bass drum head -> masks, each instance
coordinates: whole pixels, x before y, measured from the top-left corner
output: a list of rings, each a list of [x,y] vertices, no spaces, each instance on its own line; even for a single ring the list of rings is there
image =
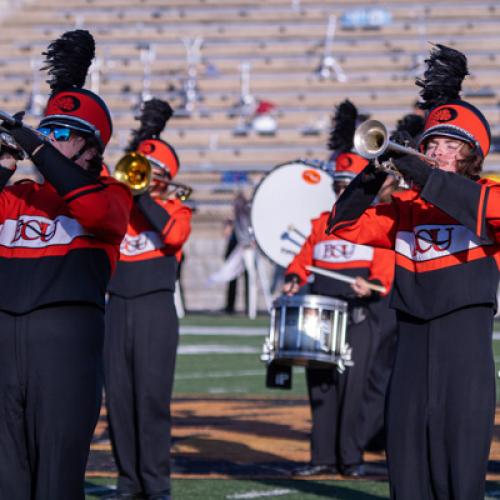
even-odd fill
[[[287,267],[304,242],[311,229],[311,220],[319,216],[322,212],[331,210],[335,197],[332,186],[333,177],[326,171],[302,161],[294,161],[276,167],[263,178],[254,191],[251,207],[251,222],[254,235],[257,244],[260,249],[269,259],[283,267]]]

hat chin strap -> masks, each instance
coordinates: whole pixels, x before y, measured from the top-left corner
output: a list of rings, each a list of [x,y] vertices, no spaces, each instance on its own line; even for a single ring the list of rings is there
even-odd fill
[[[74,162],[78,161],[86,150],[88,149],[88,145],[86,141],[85,142],[81,149],[70,158],[70,159]]]

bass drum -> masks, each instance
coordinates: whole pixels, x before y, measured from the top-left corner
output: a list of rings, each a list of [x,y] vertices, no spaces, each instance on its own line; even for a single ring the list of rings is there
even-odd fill
[[[277,166],[266,175],[257,186],[254,192],[251,204],[251,225],[256,242],[261,251],[273,262],[283,267],[287,267],[304,242],[311,230],[311,220],[319,216],[322,212],[331,210],[335,197],[332,186],[333,176],[325,170],[304,161],[298,160]]]

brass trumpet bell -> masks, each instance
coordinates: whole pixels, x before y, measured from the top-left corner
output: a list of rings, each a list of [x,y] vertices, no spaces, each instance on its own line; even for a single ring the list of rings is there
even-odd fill
[[[369,160],[377,158],[386,152],[391,151],[403,154],[410,154],[420,158],[435,166],[436,162],[434,159],[410,147],[401,145],[390,140],[388,131],[385,125],[381,122],[377,120],[367,120],[359,125],[356,129],[353,140],[355,150],[357,154]]]
[[[388,147],[389,143],[389,135],[387,129],[383,123],[377,120],[367,120],[358,126],[355,132],[353,141],[356,152],[361,156],[367,159],[373,159],[383,154]]]
[[[137,152],[130,152],[123,156],[116,165],[112,176],[119,181],[128,185],[134,195],[138,195],[147,191],[151,182],[152,174],[152,169],[149,160],[143,155]]]

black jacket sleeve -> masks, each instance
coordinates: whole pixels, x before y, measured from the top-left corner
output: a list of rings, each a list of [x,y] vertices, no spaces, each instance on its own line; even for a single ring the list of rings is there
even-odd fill
[[[0,192],[5,187],[12,175],[13,175],[14,171],[1,166],[0,167]]]
[[[378,193],[388,174],[384,172],[376,170],[373,164],[370,163],[362,172],[355,177],[334,205],[331,212],[326,231],[327,234],[332,234],[336,229],[350,225],[354,221],[358,219],[368,207],[372,204]]]
[[[152,199],[149,193],[143,193],[135,198],[138,207],[153,227],[161,234],[162,234],[165,227],[171,217],[169,213]]]
[[[463,176],[453,173],[444,171],[437,169],[433,169],[421,192],[421,197],[428,202],[431,203],[468,228],[484,242],[488,243],[493,242],[487,233],[487,225],[481,222],[485,219],[485,212],[487,205],[489,188]],[[478,232],[478,227],[483,229]]]
[[[64,196],[73,191],[90,186],[95,186],[96,190],[104,188],[98,181],[79,166],[59,152],[48,142],[43,140],[32,130],[26,127],[22,126],[8,131],[19,144],[30,156],[35,165],[47,181],[52,184],[60,195]]]
[[[417,185],[421,187],[425,185],[429,177],[434,169],[424,160],[414,155],[405,155],[394,160],[394,163],[399,171],[401,172],[406,180],[411,180]]]

